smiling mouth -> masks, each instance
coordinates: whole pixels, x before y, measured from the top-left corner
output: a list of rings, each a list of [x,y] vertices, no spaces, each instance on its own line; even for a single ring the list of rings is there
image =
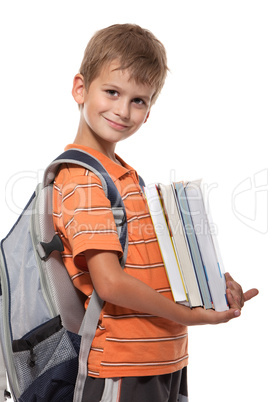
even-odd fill
[[[112,128],[119,130],[123,130],[128,128],[128,126],[126,125],[115,122],[105,117],[104,118]]]

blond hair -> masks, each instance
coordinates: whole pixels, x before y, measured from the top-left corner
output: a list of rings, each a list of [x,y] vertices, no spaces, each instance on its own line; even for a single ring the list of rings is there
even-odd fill
[[[164,84],[168,69],[166,53],[164,46],[151,32],[134,24],[115,24],[96,32],[89,42],[85,50],[84,57],[79,71],[84,77],[85,88],[88,90],[91,83],[100,73],[102,69],[114,60],[118,60],[120,65],[119,69],[123,70],[128,69],[132,79],[141,84],[147,84],[154,88],[155,92],[152,99],[152,104],[156,100]]]

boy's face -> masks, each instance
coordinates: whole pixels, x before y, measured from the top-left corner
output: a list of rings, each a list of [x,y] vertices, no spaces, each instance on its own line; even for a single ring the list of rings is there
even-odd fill
[[[77,102],[82,104],[82,126],[81,128],[85,144],[94,147],[94,141],[96,145],[111,146],[135,133],[147,119],[150,111],[152,97],[154,93],[154,89],[148,85],[138,84],[133,80],[130,80],[130,73],[126,70],[116,70],[120,65],[116,62],[112,62],[102,70],[99,76],[93,80],[87,92],[83,86],[82,91],[82,99],[80,102],[74,97]]]

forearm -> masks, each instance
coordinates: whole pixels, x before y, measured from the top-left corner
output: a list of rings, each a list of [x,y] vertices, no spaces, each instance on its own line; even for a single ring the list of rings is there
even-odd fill
[[[118,281],[113,288],[113,292],[108,295],[108,302],[117,305],[144,313],[164,318],[186,325],[190,325],[188,316],[190,311],[190,309],[184,306],[178,305],[171,300],[165,297],[144,283],[124,272],[123,271]]]
[[[222,313],[218,313],[211,310],[205,310],[202,308],[191,309],[185,306],[180,305],[165,297],[148,286],[144,283],[122,271],[116,254],[111,252],[87,252],[86,256],[91,277],[95,288],[102,299],[110,303],[134,310],[168,319],[183,325],[191,326],[189,325],[214,324],[227,321],[239,315],[237,311],[236,315],[234,309]]]
[[[121,276],[113,291],[107,301],[113,304],[160,317],[173,321],[186,326],[210,324],[215,324],[229,321],[230,319],[239,315],[238,312],[235,316],[233,311],[227,311],[222,313],[218,313],[214,311],[201,308],[197,308],[191,309],[188,307],[178,304],[162,295],[142,282],[132,277],[124,272],[123,271]]]

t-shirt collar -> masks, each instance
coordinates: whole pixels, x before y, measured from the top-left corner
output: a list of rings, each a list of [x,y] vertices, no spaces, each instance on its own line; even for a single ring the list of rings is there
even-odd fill
[[[65,147],[65,150],[76,148],[74,149],[80,149],[90,154],[99,160],[110,175],[114,181],[129,173],[135,175],[137,182],[138,180],[138,176],[137,172],[120,157],[116,154],[115,155],[116,158],[121,164],[116,163],[112,160],[102,153],[94,149],[87,146],[76,144],[70,144]]]

